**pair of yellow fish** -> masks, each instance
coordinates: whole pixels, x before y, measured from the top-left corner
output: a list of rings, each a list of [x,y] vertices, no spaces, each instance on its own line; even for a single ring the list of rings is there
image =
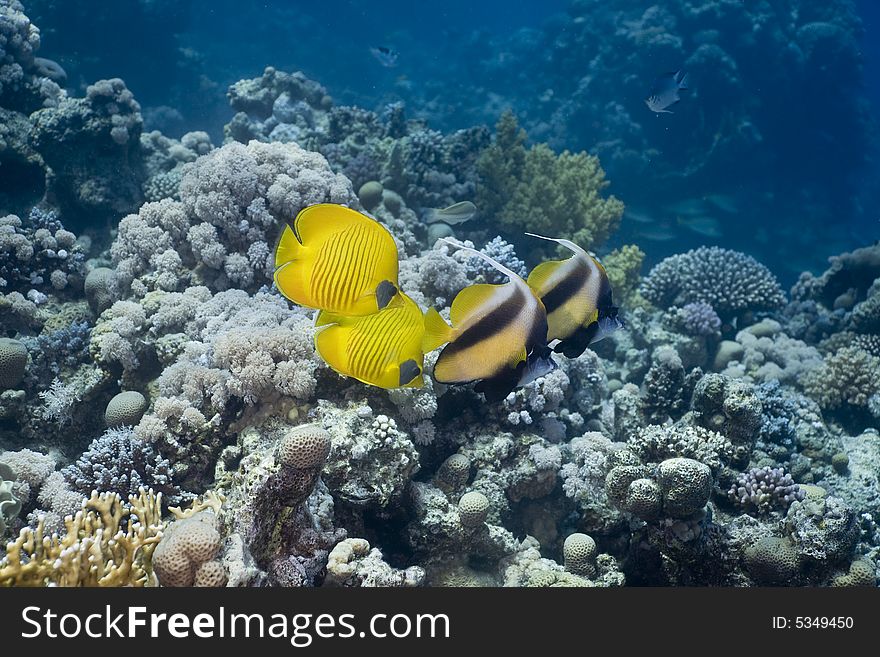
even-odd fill
[[[605,270],[589,254],[567,240],[554,240],[576,253],[570,260],[545,262],[534,269],[528,282],[482,253],[466,249],[506,275],[510,282],[500,285],[471,285],[460,292],[452,302],[450,327],[433,307],[424,314],[415,302],[399,290],[397,251],[392,235],[377,222],[353,210],[333,204],[320,204],[304,209],[283,233],[275,258],[275,281],[280,291],[294,303],[319,309],[315,342],[319,355],[337,372],[382,388],[421,387],[425,353],[447,343],[434,368],[434,377],[440,383],[467,383],[480,380],[478,387],[490,400],[501,399],[517,386],[553,368],[547,343],[560,339],[556,350],[570,357],[578,355],[617,321]]]
[[[398,289],[398,250],[391,234],[378,222],[349,208],[334,204],[318,204],[305,208],[283,231],[275,256],[275,283],[284,296],[297,304],[317,309],[315,344],[319,355],[334,370],[368,384],[384,388],[421,387],[424,356],[424,315],[415,302]]]

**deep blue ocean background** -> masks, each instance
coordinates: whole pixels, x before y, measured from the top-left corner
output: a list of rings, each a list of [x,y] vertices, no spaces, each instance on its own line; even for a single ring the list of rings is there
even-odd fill
[[[445,131],[494,122],[502,110],[511,106],[533,141],[547,141],[556,149],[587,150],[599,156],[611,182],[610,191],[626,202],[629,213],[611,246],[635,241],[647,252],[649,265],[670,254],[708,243],[746,251],[768,264],[789,284],[802,270],[822,271],[828,256],[874,242],[880,235],[876,115],[880,100],[880,6],[868,0],[805,4],[849,27],[857,42],[854,47],[820,35],[802,71],[794,73],[785,36],[744,47],[742,57],[732,45],[737,70],[707,58],[691,72],[692,91],[671,115],[653,115],[642,102],[656,74],[686,66],[666,56],[662,38],[654,34],[644,47],[622,48],[605,27],[618,11],[638,16],[651,2],[475,2],[335,1],[265,2],[228,0],[83,2],[39,0],[28,3],[28,11],[43,33],[41,55],[58,60],[69,73],[69,91],[79,95],[92,80],[121,76],[144,108],[145,126],[175,137],[189,130],[207,130],[218,143],[231,113],[224,95],[231,82],[258,76],[266,65],[287,71],[299,70],[325,86],[336,102],[378,110],[393,102],[405,102],[407,116],[424,118],[432,128]],[[701,29],[722,31],[722,40],[739,41],[755,26],[714,18],[710,12],[677,30],[698,43]],[[709,217],[703,209],[683,217],[676,211],[708,196],[720,196],[728,208]],[[381,44],[400,52],[396,67],[385,68],[368,50]],[[714,143],[722,143],[727,151],[690,171]],[[610,39],[607,53],[593,62],[592,41]],[[615,54],[615,71],[607,70],[608,52]],[[697,216],[696,229],[687,226]]]

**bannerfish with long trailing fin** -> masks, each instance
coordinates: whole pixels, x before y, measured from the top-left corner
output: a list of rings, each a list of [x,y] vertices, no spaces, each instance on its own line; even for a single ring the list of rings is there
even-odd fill
[[[367,384],[387,389],[405,387],[417,388],[423,386],[424,352],[423,346],[424,330],[424,313],[412,299],[401,292],[386,307],[374,314],[360,317],[352,317],[325,311],[319,312],[315,323],[317,330],[314,340],[318,354],[336,372],[356,379]]]
[[[466,222],[472,218],[475,214],[477,209],[474,203],[467,201],[462,201],[441,209],[428,209],[425,214],[425,219],[426,223],[430,223],[443,222],[450,225],[454,225]]]
[[[299,213],[292,224],[285,227],[276,251],[274,281],[284,297],[300,305],[352,316],[368,315],[385,308],[398,293],[398,255],[395,242],[389,231],[376,221],[347,207],[335,204],[318,204],[307,207]]]
[[[375,47],[370,47],[370,52],[379,62],[383,66],[388,68],[396,66],[399,56],[398,52],[386,46],[379,46]]]
[[[611,286],[604,268],[597,260],[576,244],[568,240],[526,233],[533,237],[555,242],[573,252],[573,256],[565,260],[554,260],[541,263],[530,272],[527,283],[544,304],[548,325],[548,342],[559,340],[553,350],[570,358],[578,358],[589,345],[600,340],[624,324],[618,317],[618,308],[613,305]]]
[[[497,401],[505,398],[520,383],[530,357],[547,354],[547,319],[544,306],[521,277],[483,253],[441,238],[445,242],[459,249],[463,249],[484,260],[509,278],[509,282],[500,285],[478,284],[465,287],[453,300],[450,315],[452,326],[446,323],[435,309],[429,309],[425,317],[425,348],[436,347],[447,342],[435,363],[433,376],[440,383],[461,384],[479,381],[476,390],[485,394],[487,401]]]
[[[689,90],[688,83],[688,73],[680,70],[675,72],[670,72],[658,77],[655,81],[649,96],[644,100],[648,107],[655,113],[672,113],[668,108],[678,103],[681,99],[680,92]]]

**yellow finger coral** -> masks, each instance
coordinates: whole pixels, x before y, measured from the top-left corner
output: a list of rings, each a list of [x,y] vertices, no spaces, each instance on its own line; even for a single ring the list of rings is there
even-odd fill
[[[160,539],[163,526],[161,515],[161,495],[141,489],[139,495],[129,497],[128,505],[116,494],[94,492],[76,515],[65,519],[66,531],[64,535],[45,535],[43,521],[39,522],[36,529],[24,528],[17,539],[8,545],[6,557],[0,563],[0,586],[146,586],[154,583],[150,561],[153,550]]]
[[[609,237],[618,226],[623,212],[623,204],[612,196],[603,199],[601,193],[608,185],[598,159],[584,152],[574,153],[565,151],[557,155],[546,143],[525,148],[526,133],[519,127],[513,114],[508,111],[502,115],[496,127],[496,140],[483,151],[477,163],[479,182],[477,189],[477,204],[486,217],[509,229],[533,232],[570,239],[586,249],[593,249]]]

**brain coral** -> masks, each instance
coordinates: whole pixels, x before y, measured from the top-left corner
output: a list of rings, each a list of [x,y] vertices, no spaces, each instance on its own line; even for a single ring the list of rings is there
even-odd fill
[[[0,338],[0,388],[14,388],[20,383],[24,375],[25,369],[27,364],[28,354],[26,347],[19,341],[8,338]]]
[[[330,434],[319,426],[315,425],[304,425],[289,431],[280,442],[278,448],[278,461],[285,466],[297,469],[305,469],[320,468],[325,462],[331,447],[331,441]]]
[[[641,293],[646,299],[663,308],[701,302],[710,304],[722,319],[729,319],[745,311],[773,310],[781,306],[786,299],[778,282],[770,270],[750,256],[739,252],[718,247],[701,247],[685,253],[668,257],[656,265],[642,282]]]
[[[563,546],[563,552],[565,569],[571,573],[588,577],[594,577],[596,573],[595,561],[598,553],[597,547],[593,538],[586,534],[580,533],[574,533],[565,538]]]
[[[216,517],[211,511],[201,511],[188,518],[178,520],[168,526],[152,557],[152,564],[161,585],[173,587],[192,587],[197,581],[202,585],[225,585],[225,577],[221,577],[217,567],[210,565],[216,557],[221,545],[221,538],[216,528]],[[208,570],[202,574],[202,569]]]
[[[148,407],[148,403],[144,395],[136,391],[124,391],[114,396],[109,402],[105,411],[105,422],[108,427],[133,426],[137,424]]]
[[[490,504],[488,498],[482,493],[473,491],[463,495],[459,501],[458,508],[460,521],[463,526],[469,528],[475,528],[481,526],[485,521],[488,515]]]

